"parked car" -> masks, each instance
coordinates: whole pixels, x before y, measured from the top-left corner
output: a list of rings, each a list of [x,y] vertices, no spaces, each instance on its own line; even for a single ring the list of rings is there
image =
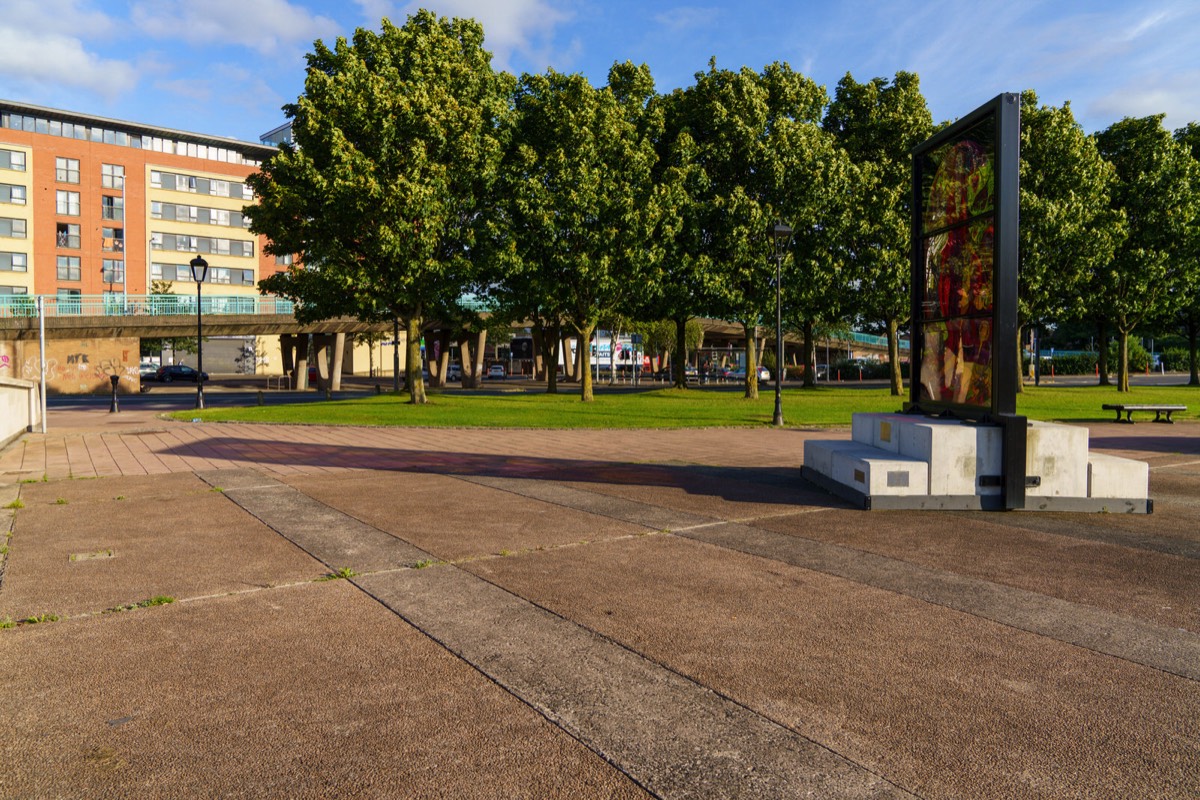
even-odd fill
[[[462,375],[461,365],[457,363],[452,363],[448,365],[446,379],[448,381],[461,381]]]
[[[814,375],[816,380],[828,380],[829,372],[829,368],[827,364],[818,364],[820,363],[814,365]]]
[[[490,366],[487,375],[488,379],[500,379],[502,380],[506,378],[506,371],[504,365],[499,363],[495,363]]]
[[[139,364],[139,371],[141,381],[155,380],[159,366],[158,364],[148,361],[144,361]]]
[[[184,381],[197,382],[197,375],[201,381],[206,381],[210,378],[207,373],[199,373],[192,367],[182,364],[177,364],[173,365],[164,365],[157,370],[154,379],[159,382],[166,383],[170,383],[176,381]]]
[[[747,370],[743,367],[731,370],[726,375],[726,379],[733,381],[745,381],[747,374]],[[759,382],[771,379],[771,374],[769,370],[761,365],[756,368]]]

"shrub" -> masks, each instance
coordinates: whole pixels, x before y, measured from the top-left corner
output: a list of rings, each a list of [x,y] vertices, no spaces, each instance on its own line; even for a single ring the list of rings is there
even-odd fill
[[[1183,347],[1173,347],[1163,350],[1160,354],[1160,360],[1166,370],[1170,371],[1187,372],[1190,368],[1188,349]]]

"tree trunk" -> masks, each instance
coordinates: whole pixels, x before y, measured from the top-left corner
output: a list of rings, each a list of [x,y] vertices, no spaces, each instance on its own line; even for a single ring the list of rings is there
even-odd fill
[[[464,329],[459,333],[458,340],[461,364],[461,384],[463,389],[471,389],[478,388],[478,383],[474,374],[473,365],[473,351],[470,341],[470,333]]]
[[[610,376],[609,385],[615,385],[616,381],[616,351],[618,335],[615,325],[610,332]],[[597,352],[597,357],[599,360],[599,352]]]
[[[429,358],[430,387],[445,387],[449,360],[450,330],[442,329],[437,332],[438,352],[437,358]]]
[[[542,380],[546,377],[544,373],[546,361],[543,349],[545,340],[544,335],[544,323],[537,319],[534,324],[532,330],[532,338],[534,357],[534,381]]]
[[[1098,348],[1097,352],[1098,364],[1098,385],[1105,386],[1111,385],[1108,375],[1109,371],[1108,356],[1107,326],[1105,321],[1097,321],[1097,338]]]
[[[555,324],[546,328],[543,337],[543,345],[545,349],[545,363],[547,386],[547,394],[558,394],[558,366],[560,358],[561,336],[560,325]]]
[[[577,371],[581,387],[581,401],[590,403],[594,400],[592,376],[590,366],[590,340],[595,327],[594,323],[578,328],[579,344],[577,348],[578,364]]]
[[[401,320],[398,313],[393,320],[393,392],[398,395],[400,391],[400,368],[399,333]]]
[[[474,334],[475,340],[473,351],[473,361],[471,370],[474,376],[474,384],[477,388],[482,385],[483,377],[483,371],[487,333],[487,329],[484,328]]]
[[[688,317],[675,318],[676,334],[675,349],[671,357],[671,366],[674,379],[674,388],[681,389],[687,389],[686,372],[687,350],[686,328]]]
[[[410,404],[423,404],[427,402],[424,382],[422,376],[422,362],[420,352],[421,330],[423,321],[419,313],[406,318],[405,323],[407,340],[406,345],[406,381],[410,397]]]
[[[758,399],[756,340],[755,335],[757,331],[757,326],[742,322],[746,344],[746,359],[745,398],[750,399]]]
[[[1016,331],[1016,376],[1015,391],[1022,394],[1025,379],[1024,364],[1024,354],[1022,334],[1025,328],[1019,322]]]
[[[809,320],[804,320],[801,325],[803,345],[803,386],[807,388],[815,388],[815,341],[813,335],[813,323]]]
[[[565,382],[574,382],[576,379],[576,360],[579,354],[572,355],[570,345],[569,347],[570,338],[560,335],[561,345],[562,359],[564,370],[564,374],[563,378]]]
[[[1189,317],[1186,327],[1189,347],[1189,368],[1190,376],[1188,386],[1200,386],[1200,373],[1198,373],[1197,350],[1198,329],[1200,325],[1195,317]]]
[[[900,362],[898,332],[900,321],[894,317],[890,317],[886,322],[887,343],[890,363],[890,383],[891,395],[898,397],[903,395],[903,379]],[[910,335],[910,355],[912,353]],[[912,367],[910,362],[910,380]]]
[[[1129,392],[1128,350],[1128,338],[1129,332],[1122,327],[1118,326],[1118,361],[1117,388],[1119,392]]]

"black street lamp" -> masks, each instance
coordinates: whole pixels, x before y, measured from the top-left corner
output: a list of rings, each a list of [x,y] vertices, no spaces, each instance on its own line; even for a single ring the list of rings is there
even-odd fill
[[[208,264],[200,255],[190,261],[192,277],[197,286],[197,390],[196,409],[204,409],[203,383],[202,334],[201,309],[201,287],[207,276]]]
[[[782,412],[781,393],[782,374],[784,369],[781,300],[781,266],[785,250],[793,232],[792,228],[778,218],[770,227],[768,232],[772,240],[776,264],[775,284],[776,292],[776,358],[775,381],[775,402],[773,426],[782,427],[784,423]]]

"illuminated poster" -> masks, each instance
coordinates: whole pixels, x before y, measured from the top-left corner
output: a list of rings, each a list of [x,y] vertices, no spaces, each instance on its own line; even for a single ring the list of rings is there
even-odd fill
[[[1013,401],[996,404],[998,361],[1010,362],[997,335],[1015,331],[1015,250],[1008,270],[999,270],[1000,163],[1015,170],[1015,145],[1009,161],[1001,158],[1001,108],[1011,95],[1003,95],[914,151],[914,203],[913,308],[915,372],[912,403],[927,409],[958,408],[975,417],[993,411],[1010,411]],[[998,290],[1012,308],[998,309]],[[1004,200],[1015,205],[1015,172],[1011,181],[1013,197]],[[997,313],[1012,314],[1011,324],[997,318]]]

